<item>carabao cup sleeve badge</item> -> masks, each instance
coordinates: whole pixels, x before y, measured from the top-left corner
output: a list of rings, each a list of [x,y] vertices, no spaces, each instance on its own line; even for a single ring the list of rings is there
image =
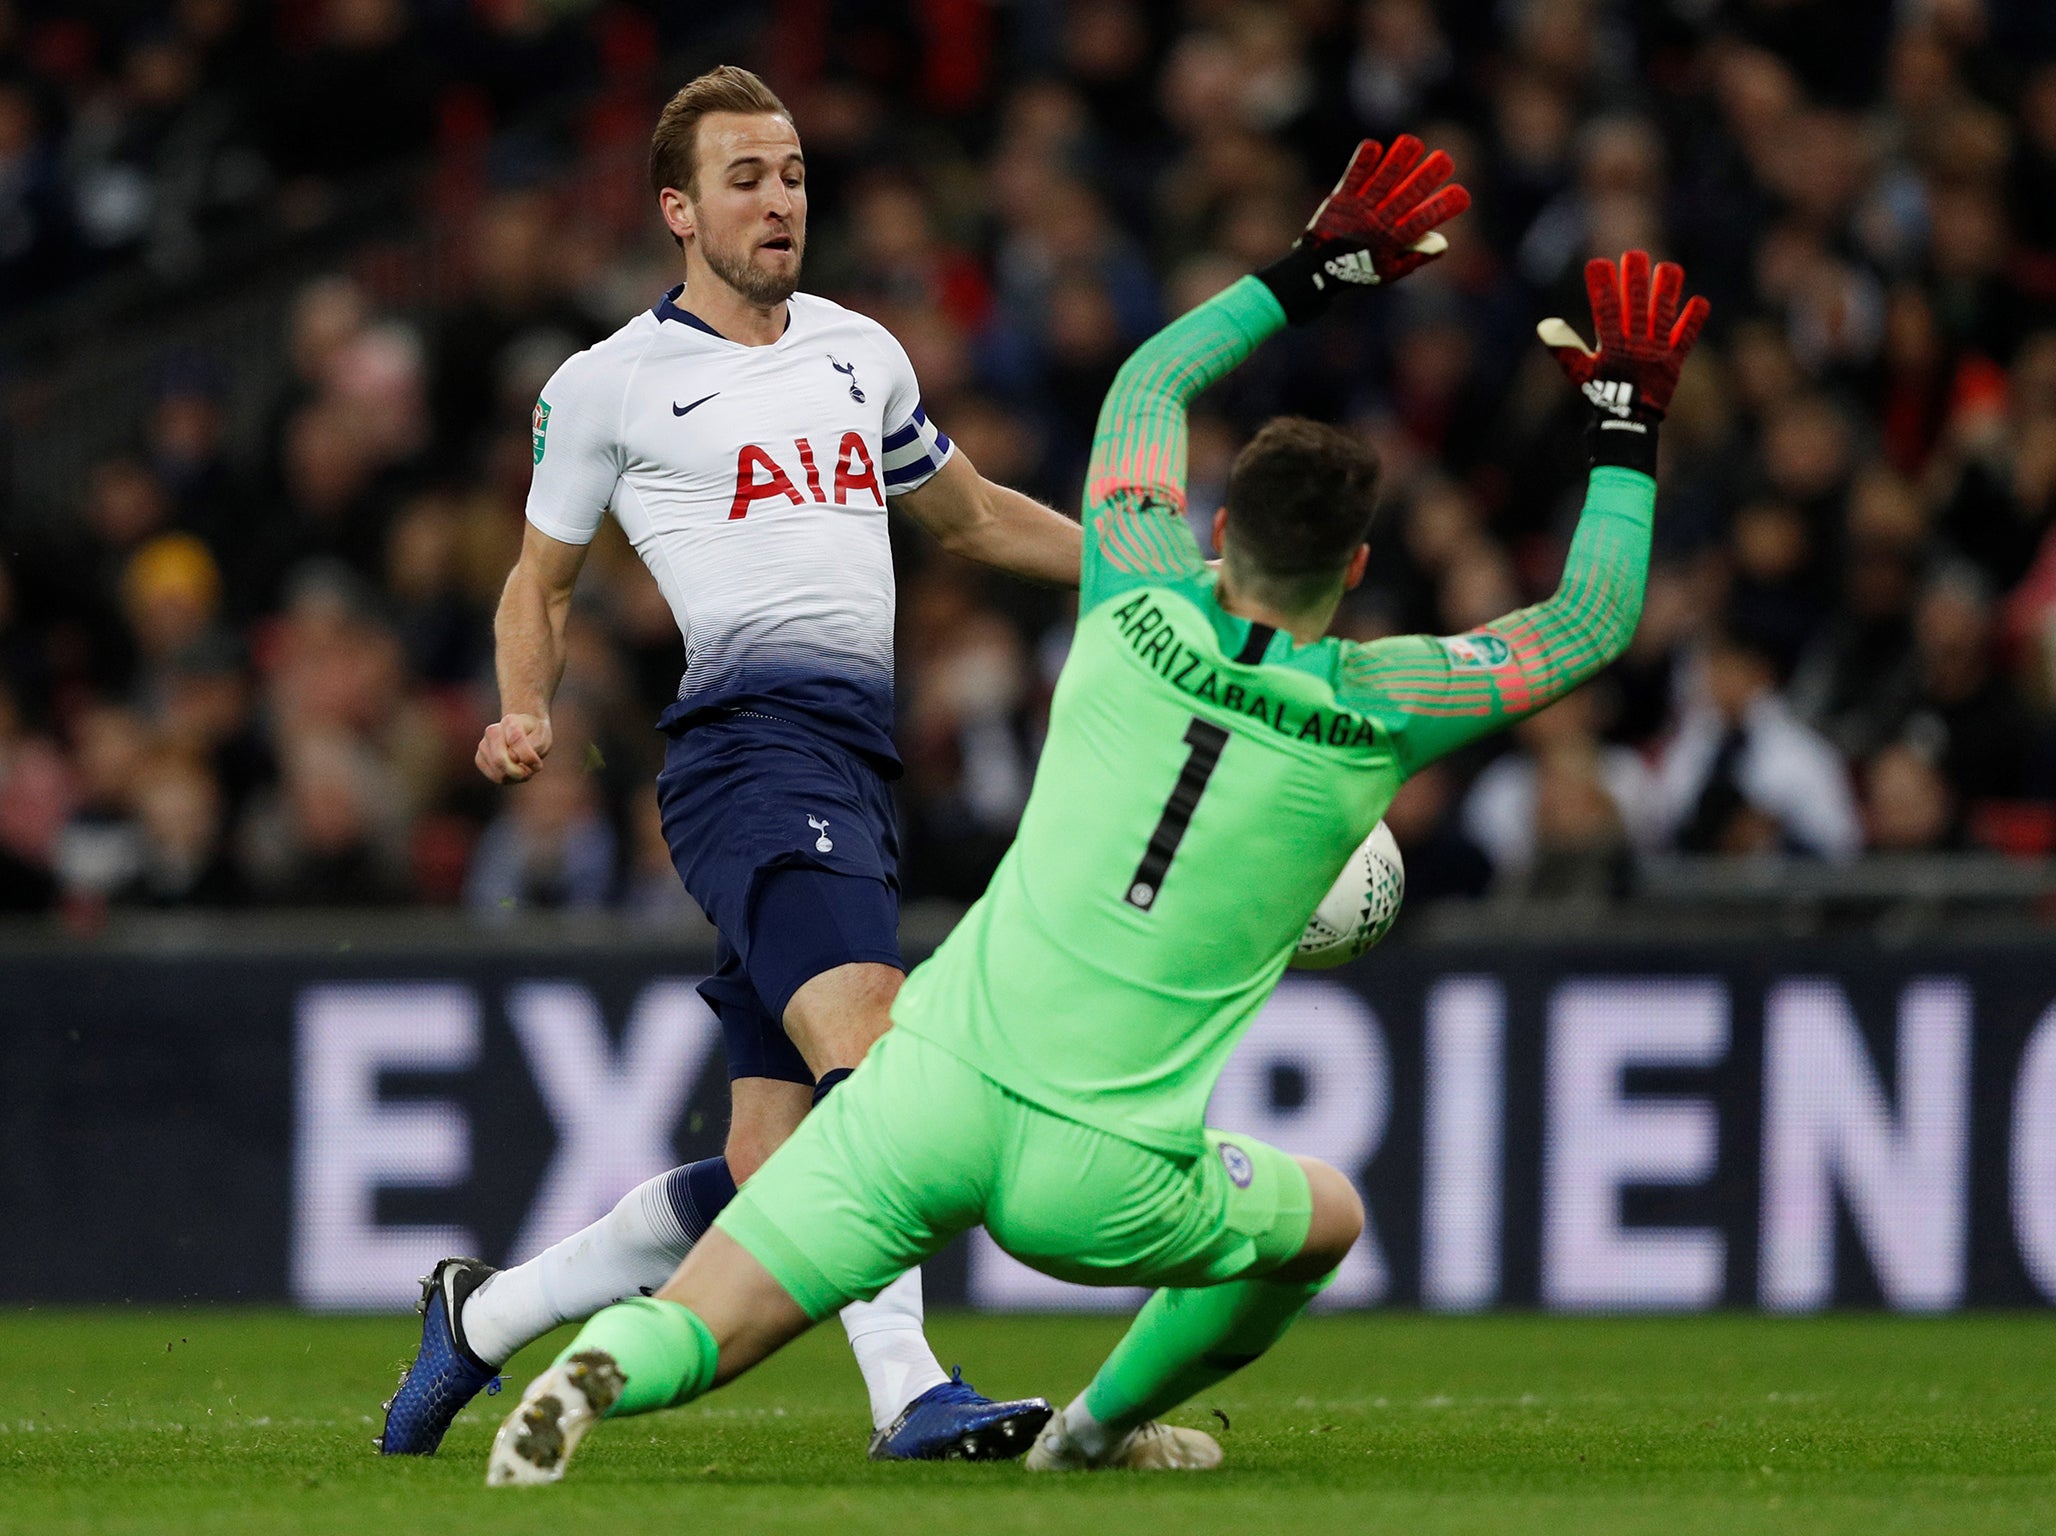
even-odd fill
[[[538,400],[532,415],[532,441],[533,463],[539,465],[545,454],[545,438],[550,415],[550,406],[546,401]]]
[[[1511,650],[1507,641],[1501,637],[1487,632],[1475,632],[1467,635],[1442,639],[1441,643],[1449,656],[1452,666],[1461,668],[1492,669],[1503,665],[1510,659]]]

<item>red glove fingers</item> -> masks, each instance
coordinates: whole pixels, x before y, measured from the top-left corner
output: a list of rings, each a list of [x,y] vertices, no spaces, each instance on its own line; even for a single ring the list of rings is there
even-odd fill
[[[1659,417],[1667,410],[1685,360],[1711,309],[1704,297],[1694,296],[1679,309],[1685,276],[1678,264],[1665,262],[1652,267],[1647,251],[1626,251],[1618,263],[1596,258],[1588,262],[1584,273],[1599,346],[1589,350],[1563,321],[1547,321],[1538,329],[1569,377],[1582,388],[1595,378],[1631,384],[1642,406]]]
[[[1360,196],[1373,207],[1382,207],[1407,176],[1421,161],[1424,151],[1423,142],[1411,134],[1401,134],[1365,181]]]
[[[1445,252],[1448,245],[1435,228],[1470,207],[1469,192],[1451,180],[1455,168],[1446,153],[1426,151],[1418,137],[1402,135],[1386,150],[1375,140],[1362,140],[1332,191],[1320,204],[1292,251],[1256,274],[1275,295],[1291,323],[1306,323],[1326,307],[1333,285],[1371,285],[1396,280]]]
[[[1710,303],[1705,297],[1695,295],[1685,305],[1682,313],[1668,333],[1667,346],[1680,365],[1694,346],[1710,312]]]
[[[1683,283],[1683,269],[1674,262],[1663,262],[1656,268],[1651,303],[1651,336],[1667,338],[1676,319]]]
[[[1365,196],[1365,188],[1377,171],[1384,156],[1383,148],[1377,141],[1368,139],[1361,142],[1331,194],[1359,198]]]
[[[1637,345],[1648,345],[1652,337],[1650,325],[1652,281],[1650,257],[1646,251],[1632,250],[1623,254],[1620,265],[1620,278],[1624,330],[1629,341]]]
[[[1616,263],[1600,258],[1594,258],[1586,264],[1585,273],[1589,301],[1599,347],[1602,353],[1619,351],[1625,346],[1626,336],[1620,279]]]
[[[1436,227],[1455,217],[1470,207],[1471,199],[1467,189],[1459,184],[1445,187],[1424,201],[1398,224],[1395,234],[1397,239],[1410,246],[1416,243]]]

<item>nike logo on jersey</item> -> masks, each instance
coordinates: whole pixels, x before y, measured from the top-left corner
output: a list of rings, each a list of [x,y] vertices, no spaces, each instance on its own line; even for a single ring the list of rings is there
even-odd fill
[[[680,406],[674,402],[672,408],[675,417],[682,417],[714,397],[721,392],[717,391],[684,406]]]

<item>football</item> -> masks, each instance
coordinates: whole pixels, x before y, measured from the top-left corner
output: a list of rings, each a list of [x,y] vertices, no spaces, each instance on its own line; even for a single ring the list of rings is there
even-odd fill
[[[1398,845],[1382,820],[1351,855],[1329,891],[1305,925],[1289,966],[1298,969],[1328,969],[1351,961],[1384,938],[1399,913],[1404,891],[1404,865]]]

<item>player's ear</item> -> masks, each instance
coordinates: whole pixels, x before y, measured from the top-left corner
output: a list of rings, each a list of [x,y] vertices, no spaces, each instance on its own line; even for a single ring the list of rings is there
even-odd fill
[[[1344,590],[1352,590],[1359,586],[1365,576],[1370,551],[1367,543],[1360,543],[1352,554],[1344,573]]]
[[[1217,554],[1225,555],[1226,549],[1227,509],[1224,504],[1214,515],[1211,532],[1213,546]]]
[[[686,194],[678,189],[666,187],[660,194],[660,212],[668,229],[682,242],[694,234],[694,224],[692,204]]]

